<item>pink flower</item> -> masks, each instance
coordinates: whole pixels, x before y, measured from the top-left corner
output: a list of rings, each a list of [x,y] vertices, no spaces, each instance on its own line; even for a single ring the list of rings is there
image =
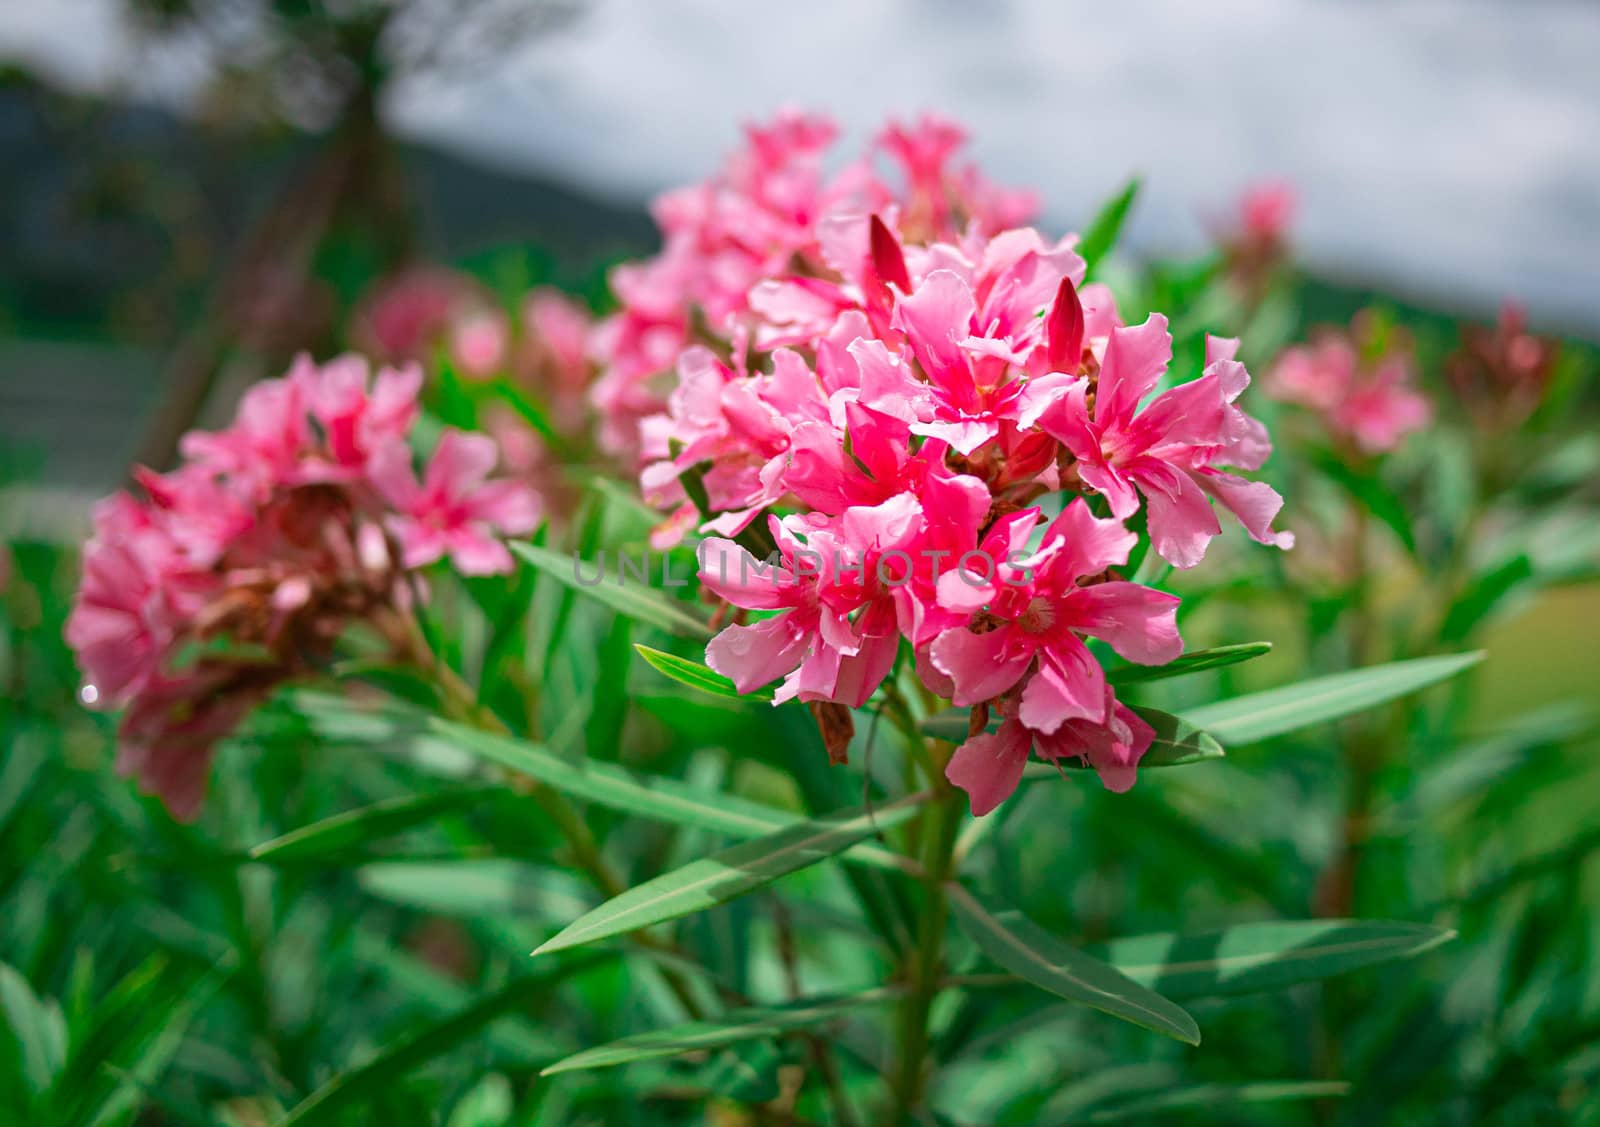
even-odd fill
[[[380,283],[364,299],[356,314],[354,336],[362,348],[390,362],[427,362],[430,349],[446,334],[452,322],[466,310],[488,304],[485,296],[468,276],[440,267],[421,267],[406,270]]]
[[[831,177],[823,173],[823,158],[837,131],[826,119],[787,111],[768,125],[747,127],[745,143],[710,180],[663,195],[652,209],[663,236],[663,249],[652,259],[616,269],[611,282],[622,309],[599,326],[590,347],[602,370],[592,395],[601,417],[601,445],[613,454],[632,455],[637,424],[659,411],[663,390],[654,384],[693,338],[729,341],[755,321],[754,341],[762,351],[785,344],[812,346],[838,315],[858,304],[873,306],[877,296],[861,290],[868,214],[901,215],[919,240],[954,239],[968,229],[993,230],[1020,222],[1033,210],[1031,199],[989,186],[973,169],[954,167],[951,159],[963,136],[949,123],[928,117],[912,127],[891,126],[873,147],[902,166],[905,183],[897,189],[876,173],[869,159],[856,160]]]
[[[775,699],[832,700],[859,708],[887,675],[898,651],[898,637],[892,631],[892,608],[885,622],[884,605],[853,623],[849,616],[863,601],[859,590],[849,599],[830,589],[839,580],[834,542],[824,534],[802,542],[789,527],[772,517],[769,525],[779,545],[780,560],[772,564],[756,560],[744,549],[724,539],[711,538],[702,543],[700,577],[707,588],[734,605],[748,609],[780,612],[752,625],[730,625],[710,641],[706,653],[707,665],[733,679],[741,692],[748,692],[781,677],[784,682]]]
[[[946,777],[968,794],[973,816],[987,815],[1015,792],[1032,750],[1051,763],[1073,757],[1093,766],[1108,790],[1120,793],[1132,788],[1138,763],[1153,741],[1155,732],[1135,711],[1115,700],[1107,689],[1108,714],[1104,723],[1070,719],[1053,733],[1038,732],[1008,714],[997,731],[980,733],[958,747],[947,764]]]
[[[250,710],[263,700],[272,686],[271,681],[219,665],[202,667],[178,677],[151,683],[133,702],[120,727],[116,766],[120,774],[137,778],[142,790],[160,797],[175,819],[191,821],[199,814],[217,744],[235,730]]]
[[[468,576],[510,572],[514,561],[497,536],[529,535],[538,525],[540,512],[537,496],[525,483],[509,480],[488,481],[499,455],[493,439],[449,429],[443,433],[419,485],[412,467],[409,449],[397,446],[385,448],[375,460],[371,473],[375,487],[394,510],[387,523],[401,545],[401,565],[409,569],[424,566],[449,555],[456,567]]]
[[[584,427],[592,368],[589,356],[594,325],[588,309],[552,287],[539,287],[530,292],[523,304],[524,343],[520,357],[519,375],[540,394],[555,426],[564,431],[577,433]]]
[[[907,348],[928,383],[903,390],[914,418],[913,431],[947,441],[960,454],[970,454],[999,435],[1003,422],[1017,422],[1029,367],[1043,369],[1049,349],[1046,327],[1053,322],[1049,314],[1067,281],[1067,291],[1082,278],[1083,262],[1066,244],[1048,249],[1032,231],[1007,233],[986,245],[984,258],[969,269],[935,269],[924,276],[913,291],[895,301],[893,325],[905,334]],[[894,409],[892,402],[877,396],[872,405]]]
[[[490,534],[530,532],[537,517],[537,499],[525,484],[483,481],[495,459],[494,442],[482,436],[446,435],[424,486],[410,472],[409,435],[418,417],[419,370],[384,370],[369,387],[367,362],[347,356],[320,367],[302,356],[287,377],[258,384],[245,395],[232,425],[216,433],[189,433],[180,444],[187,461],[171,474],[136,471],[139,494],[119,493],[95,507],[94,534],[83,548],[83,577],[64,633],[84,672],[83,700],[96,709],[126,708],[119,729],[119,763],[183,817],[197,810],[213,748],[274,686],[323,668],[347,624],[360,619],[391,632],[410,610],[411,590],[396,559],[382,525],[394,522],[413,561],[451,552],[468,572],[510,567],[509,556]],[[402,629],[393,635],[397,646],[410,645]],[[386,504],[393,496],[405,501],[399,512]]]
[[[1203,376],[1166,391],[1141,408],[1141,402],[1156,389],[1171,362],[1171,339],[1164,316],[1152,314],[1143,325],[1112,329],[1096,378],[1050,375],[1029,385],[1021,413],[1023,425],[1036,424],[1059,440],[1075,458],[1074,468],[1083,482],[1105,496],[1115,517],[1126,519],[1138,509],[1141,493],[1148,507],[1148,526],[1155,551],[1180,568],[1194,567],[1221,528],[1207,499],[1213,497],[1235,514],[1254,539],[1283,549],[1292,546],[1293,535],[1270,528],[1282,500],[1268,485],[1239,478],[1216,467],[1230,464],[1250,471],[1259,467],[1271,451],[1264,427],[1233,404],[1250,381],[1244,366],[1231,358],[1238,342],[1210,339]]]
[[[491,377],[501,368],[506,358],[510,341],[510,327],[504,314],[496,310],[482,310],[460,317],[451,328],[450,345],[452,358],[460,372],[470,379],[481,380]]]
[[[1316,411],[1332,434],[1368,455],[1392,451],[1406,435],[1427,426],[1432,418],[1432,405],[1414,386],[1417,379],[1416,363],[1405,342],[1383,342],[1381,326],[1371,317],[1358,317],[1348,333],[1322,331],[1311,344],[1291,347],[1282,353],[1269,374],[1268,391],[1276,398]]]
[[[231,475],[265,493],[299,475],[312,448],[313,432],[309,422],[305,378],[295,378],[298,373],[316,368],[307,356],[297,357],[290,378],[263,381],[252,386],[242,398],[232,426],[221,432],[192,431],[181,438],[180,451],[192,463],[197,463],[216,473]]]
[[[148,520],[144,511],[127,494],[117,494],[95,506],[95,534],[83,549],[82,572],[77,598],[65,626],[65,640],[77,654],[91,702],[113,708],[139,691],[158,674],[160,659],[176,635],[183,612],[174,604],[179,578],[190,571],[180,549]]]
[[[352,480],[364,476],[375,453],[384,446],[403,444],[420,413],[418,398],[422,384],[422,370],[414,364],[401,369],[383,368],[368,390],[368,365],[363,358],[347,354],[319,368],[306,356],[298,357],[288,379],[299,387],[300,400],[322,433],[321,456],[309,460],[294,477],[310,480]]]
[[[902,219],[906,228],[924,231],[927,237],[937,238],[973,223],[981,230],[994,231],[1025,224],[1038,212],[1038,198],[1033,192],[1002,190],[985,180],[974,165],[956,166],[953,158],[967,140],[966,132],[953,121],[934,114],[925,114],[911,124],[892,121],[877,137],[876,146],[899,164],[906,178]]]
[[[1546,397],[1562,351],[1559,340],[1529,332],[1525,308],[1509,300],[1503,304],[1493,329],[1472,325],[1460,326],[1461,346],[1445,360],[1444,372],[1457,397],[1466,407],[1480,428],[1490,432],[1516,427],[1526,420]]]
[[[1097,520],[1081,498],[1072,502],[1047,530],[1036,554],[1010,563],[1040,517],[1035,509],[999,521],[982,543],[983,557],[994,564],[990,576],[963,569],[944,576],[938,589],[943,605],[973,613],[972,624],[944,632],[932,643],[931,664],[952,681],[956,705],[978,705],[1007,694],[1026,677],[1017,717],[1031,729],[1050,734],[1074,718],[1103,724],[1107,714],[1106,683],[1102,669],[1082,640],[1086,636],[1102,639],[1127,660],[1158,665],[1175,659],[1183,651],[1175,620],[1178,597],[1127,582],[1111,580],[1082,584],[1123,563],[1138,538],[1115,519]]]
[[[1238,224],[1241,235],[1248,239],[1264,243],[1276,243],[1286,238],[1293,221],[1298,204],[1297,193],[1292,183],[1280,180],[1269,180],[1250,185],[1241,195],[1238,205]]]
[[[768,565],[727,540],[709,539],[702,545],[700,576],[706,588],[738,607],[783,612],[754,626],[729,626],[708,645],[707,662],[746,692],[782,675],[786,680],[776,699],[828,700],[860,708],[893,666],[902,635],[919,645],[966,618],[965,610],[944,608],[937,599],[939,564],[946,570],[974,545],[973,533],[988,505],[987,494],[975,479],[949,476],[930,480],[923,500],[904,492],[876,504],[847,507],[835,518],[818,514],[768,521],[779,547],[778,558]]]
[[[705,523],[706,530],[735,536],[785,492],[783,477],[793,429],[803,420],[826,420],[829,409],[811,372],[797,354],[782,348],[771,355],[772,373],[752,376],[723,364],[708,348],[687,348],[678,361],[680,383],[669,398],[667,414],[648,418],[641,430],[644,452],[656,458],[640,475],[646,498],[657,503],[670,502],[681,496],[681,475],[709,462],[700,482],[711,510],[721,515]]]

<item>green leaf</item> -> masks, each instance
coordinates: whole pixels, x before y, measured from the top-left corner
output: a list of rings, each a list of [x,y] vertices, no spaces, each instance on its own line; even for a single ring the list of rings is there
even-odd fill
[[[1086,276],[1092,277],[1099,262],[1114,246],[1141,187],[1141,180],[1137,176],[1128,182],[1119,193],[1105,204],[1095,216],[1087,228],[1080,243],[1076,249],[1086,263]]]
[[[709,638],[713,632],[704,620],[696,615],[689,605],[631,577],[622,582],[617,573],[593,583],[581,581],[580,575],[593,575],[602,562],[579,561],[528,542],[512,542],[509,546],[514,552],[545,574],[627,617],[684,637]]]
[[[568,872],[507,858],[485,858],[438,862],[382,861],[362,866],[355,873],[359,885],[370,895],[428,912],[465,918],[484,918],[503,923],[531,919],[551,922],[588,909],[595,899],[582,882]]]
[[[781,1091],[778,1073],[784,1061],[780,1047],[769,1041],[764,1040],[739,1045],[722,1053],[702,1071],[697,1083],[707,1091],[719,1097],[747,1104],[760,1104],[779,1098]]]
[[[1363,711],[1447,679],[1480,662],[1485,655],[1480,651],[1415,659],[1339,673],[1190,709],[1186,713],[1187,719],[1230,747],[1259,741]]]
[[[701,911],[748,893],[784,875],[815,864],[888,827],[906,821],[929,796],[918,793],[872,810],[847,812],[794,825],[767,836],[739,844],[635,886],[581,917],[532,953],[538,955],[570,948]]]
[[[1151,1116],[1190,1109],[1203,1109],[1209,1112],[1219,1107],[1341,1097],[1349,1094],[1350,1084],[1339,1081],[1262,1081],[1242,1084],[1208,1083],[1171,1089],[1153,1095],[1123,1100],[1089,1109],[1073,1117],[1074,1124],[1103,1124],[1129,1121],[1149,1122]]]
[[[884,987],[841,998],[813,998],[781,1006],[737,1008],[713,1019],[690,1022],[621,1039],[581,1051],[543,1069],[541,1075],[608,1067],[639,1061],[714,1049],[742,1042],[777,1036],[787,1031],[818,1026],[844,1017],[861,1008],[891,1001],[904,995],[904,987]]]
[[[1408,552],[1415,553],[1416,545],[1410,515],[1403,501],[1371,470],[1349,466],[1338,454],[1324,450],[1311,450],[1308,455],[1321,472],[1338,485],[1358,504],[1392,531]]]
[[[89,1127],[106,1127],[111,1124],[131,1124],[136,1121],[151,1091],[177,1054],[197,1014],[222,985],[232,970],[234,960],[231,955],[208,975],[200,979],[193,988],[178,996],[164,995],[141,1020],[144,1024],[140,1038],[125,1041],[121,1060],[100,1060],[101,1073],[119,1081],[89,1121]]]
[[[1447,645],[1462,642],[1499,606],[1504,599],[1533,576],[1533,566],[1527,554],[1519,554],[1475,578],[1450,607],[1440,632],[1440,640]]]
[[[473,729],[434,717],[419,718],[433,737],[454,747],[529,776],[567,794],[612,808],[673,824],[709,830],[743,838],[757,837],[803,823],[800,816],[727,794],[709,794],[672,779],[635,773],[614,765],[590,760],[571,760],[556,755],[538,745]],[[848,852],[846,859],[885,868],[906,869],[904,859],[875,846],[861,844]]]
[[[1379,920],[1309,920],[1248,923],[1214,931],[1185,934],[1162,933],[1113,940],[1094,951],[1132,980],[1177,1000],[1265,991],[1342,974],[1363,967],[1417,955],[1452,939],[1456,932],[1427,925]]]
[[[252,848],[249,855],[252,860],[271,863],[323,858],[363,847],[442,814],[466,809],[504,794],[504,788],[478,787],[421,795],[405,795],[344,812],[289,832]]]
[[[1014,910],[992,915],[958,883],[946,885],[953,910],[961,926],[990,959],[1038,988],[1189,1044],[1199,1044],[1201,1034],[1193,1018],[1179,1006],[1134,981],[1115,968],[1063,943]]]
[[[53,1093],[51,1122],[101,1124],[132,1122],[148,1089],[158,1080],[179,1048],[194,1015],[234,971],[237,956],[228,951],[207,973],[198,973],[161,955],[152,955],[97,999],[88,1028],[74,1031],[70,1055]]]
[[[339,1072],[289,1112],[275,1127],[306,1127],[311,1124],[341,1122],[337,1113],[352,1103],[385,1090],[404,1075],[446,1053],[476,1035],[488,1024],[549,992],[555,980],[602,964],[608,957],[596,956],[564,963],[547,972],[522,977],[440,1021],[390,1042],[365,1064]]]
[[[511,1123],[515,1108],[514,1094],[509,1079],[498,1073],[490,1073],[455,1104],[446,1127],[504,1127]]]
[[[648,776],[605,762],[561,757],[536,744],[471,728],[429,716],[421,721],[432,736],[472,755],[529,776],[564,793],[611,808],[665,822],[746,837],[763,835],[781,826],[785,813],[729,795],[708,794],[678,781],[660,776]]]
[[[717,832],[740,838],[758,837],[803,821],[801,815],[733,795],[708,792],[674,779],[635,772],[611,763],[560,756],[541,745],[451,722],[397,702],[368,705],[321,693],[299,690],[288,694],[300,721],[307,723],[317,738],[335,743],[373,746],[404,755],[454,778],[471,773],[475,761],[485,761],[527,776],[577,798],[666,823]],[[860,844],[844,854],[847,861],[913,873],[917,870],[909,860],[873,844]]]
[[[17,1060],[19,1077],[33,1097],[37,1098],[49,1090],[65,1062],[67,1037],[66,1026],[60,1007],[52,1001],[42,1001],[34,993],[26,979],[9,964],[0,963],[0,1016],[14,1043],[13,1059]]]
[[[707,694],[720,697],[772,701],[773,693],[768,689],[757,690],[748,694],[741,694],[730,679],[717,673],[701,663],[636,643],[633,647],[645,661],[658,671],[673,680]]]
[[[1272,651],[1272,642],[1259,641],[1198,650],[1185,653],[1173,662],[1158,666],[1127,665],[1106,671],[1106,678],[1111,684],[1119,686],[1169,678],[1236,664],[1251,660]]]

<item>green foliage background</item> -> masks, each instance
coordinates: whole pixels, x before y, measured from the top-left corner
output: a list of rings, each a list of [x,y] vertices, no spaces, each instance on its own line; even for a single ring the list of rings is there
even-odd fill
[[[330,685],[282,693],[222,751],[205,816],[182,827],[111,772],[112,724],[76,705],[77,673],[60,637],[76,574],[70,550],[22,539],[6,545],[0,700],[0,1118],[49,1124],[597,1124],[831,1122],[841,1107],[872,1123],[886,1058],[883,1032],[915,891],[870,851],[902,832],[885,796],[905,790],[907,734],[873,708],[861,713],[848,767],[831,768],[805,710],[699,690],[634,647],[698,660],[690,601],[619,606],[578,593],[534,552],[510,581],[437,582],[427,624],[451,686],[351,660]],[[1260,978],[1188,980],[1172,965],[1141,982],[1183,1003],[1204,1035],[1197,1049],[1034,990],[983,941],[951,943],[957,985],[934,999],[927,1055],[938,1063],[923,1123],[1600,1123],[1600,880],[1592,626],[1599,611],[1594,352],[1571,343],[1545,409],[1492,458],[1436,378],[1455,331],[1446,317],[1384,303],[1414,333],[1444,421],[1386,461],[1349,467],[1278,417],[1271,475],[1289,500],[1289,523],[1358,521],[1367,568],[1348,576],[1226,538],[1216,567],[1161,580],[1180,593],[1191,647],[1273,641],[1269,655],[1130,688],[1131,699],[1213,729],[1228,755],[1143,774],[1129,795],[1106,794],[1087,772],[1037,780],[991,820],[959,828],[965,875],[981,897],[1022,911],[1070,999],[1078,947],[1120,966],[1205,962],[1234,950],[1276,950],[1279,969]],[[629,886],[717,855],[727,871],[774,877],[745,895],[662,924],[650,942],[550,943],[602,900],[577,874],[545,800],[507,782],[507,770],[549,774]],[[1202,329],[1242,334],[1254,370],[1323,315],[1347,316],[1360,296],[1285,275],[1262,301],[1242,302],[1209,263],[1112,262],[1105,266],[1127,309],[1189,309],[1178,353],[1197,360]],[[1218,701],[1352,668],[1482,647],[1489,657],[1460,677],[1377,708],[1258,738]],[[579,513],[545,560],[643,546],[652,519],[616,488],[582,481]],[[858,861],[761,872],[771,850],[738,841],[872,802],[875,819],[828,844]],[[1296,931],[1333,899],[1351,916],[1416,925],[1343,935],[1379,954],[1302,977],[1282,971],[1283,952],[1340,945],[1342,923]],[[540,251],[501,251],[465,263],[508,300],[559,268]],[[430,391],[436,418],[469,424],[500,389],[465,386],[445,375]],[[356,249],[317,267],[342,287],[371,273]],[[981,934],[984,910],[956,902],[963,933]],[[686,997],[717,1017],[684,1029]],[[573,1057],[611,1043],[610,1070]]]

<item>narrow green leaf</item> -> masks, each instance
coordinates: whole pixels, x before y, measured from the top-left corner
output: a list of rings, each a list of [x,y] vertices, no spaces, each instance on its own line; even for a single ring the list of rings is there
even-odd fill
[[[515,1110],[515,1096],[509,1080],[499,1073],[491,1073],[486,1076],[455,1104],[446,1127],[505,1127],[512,1123]]]
[[[1086,275],[1092,277],[1099,262],[1115,245],[1128,215],[1141,187],[1141,180],[1136,177],[1128,182],[1118,194],[1102,206],[1087,228],[1077,250],[1086,263]]]
[[[49,1090],[65,1062],[67,1036],[64,1017],[58,1004],[38,998],[25,978],[9,964],[0,963],[0,1017],[15,1044],[15,1057],[19,1063],[20,1077],[34,1098]]]
[[[815,864],[880,831],[909,819],[928,795],[918,793],[870,811],[851,811],[794,825],[767,836],[739,844],[635,886],[581,917],[532,953],[537,955],[566,949],[701,911],[748,893],[784,875]]]
[[[571,873],[509,858],[486,858],[436,862],[384,861],[367,864],[356,870],[355,877],[365,892],[385,900],[433,913],[466,918],[485,918],[504,924],[532,919],[551,923],[588,909],[595,900],[584,884]]]
[[[608,763],[562,758],[535,744],[477,730],[434,717],[418,718],[433,737],[461,750],[532,777],[570,795],[612,808],[673,824],[714,831],[743,838],[758,837],[804,823],[800,816],[727,794],[708,794],[674,779],[640,774]],[[885,868],[906,870],[907,861],[877,846],[863,844],[848,851],[846,859]]]
[[[206,973],[196,973],[187,965],[158,954],[147,959],[96,1000],[89,1027],[73,1031],[71,1051],[53,1093],[53,1121],[91,1125],[130,1121],[147,1089],[157,1081],[179,1047],[193,1015],[226,980],[238,965],[235,954],[229,951]]]
[[[992,915],[959,884],[951,883],[946,886],[956,916],[963,929],[990,959],[1038,988],[1192,1045],[1200,1042],[1200,1032],[1193,1018],[1182,1008],[1123,974],[1117,969],[1059,941],[1015,910]]]
[[[165,997],[142,1018],[144,1025],[139,1037],[125,1042],[119,1060],[100,1061],[101,1072],[118,1082],[88,1122],[88,1127],[107,1127],[112,1124],[130,1124],[135,1122],[147,1098],[178,1052],[197,1013],[217,991],[232,971],[234,960],[231,956],[178,998]]]
[[[1151,745],[1139,762],[1140,767],[1178,766],[1223,758],[1225,754],[1222,744],[1209,732],[1199,727],[1189,718],[1146,707],[1138,706],[1133,710],[1155,730]]]
[[[1478,576],[1450,607],[1440,632],[1441,641],[1448,645],[1464,641],[1504,600],[1533,575],[1533,567],[1526,553],[1518,555]]]
[[[633,647],[645,661],[658,671],[673,680],[710,695],[745,700],[772,701],[772,690],[764,689],[747,694],[741,694],[730,679],[717,673],[701,663],[636,643]]]
[[[1340,1081],[1264,1081],[1241,1084],[1209,1083],[1171,1089],[1153,1095],[1120,1101],[1083,1112],[1073,1118],[1073,1123],[1092,1124],[1118,1123],[1128,1121],[1149,1122],[1151,1116],[1191,1109],[1203,1109],[1208,1112],[1220,1107],[1342,1097],[1348,1094],[1351,1085]]]
[[[630,576],[622,582],[616,570],[594,582],[587,581],[601,566],[601,561],[579,561],[528,542],[511,542],[510,548],[529,563],[558,581],[630,618],[685,637],[710,638],[712,631],[706,622],[695,614],[689,604],[671,598],[660,590],[645,585]],[[674,577],[683,581],[687,576]]]
[[[1163,933],[1117,939],[1093,950],[1129,978],[1175,1000],[1273,990],[1419,954],[1454,938],[1454,931],[1427,925],[1380,920],[1308,920],[1249,923],[1209,932],[1186,934]]]
[[[1186,718],[1228,746],[1248,744],[1364,711],[1452,677],[1484,659],[1481,651],[1408,660],[1335,674],[1186,710]]]
[[[454,778],[470,774],[476,761],[485,761],[532,778],[579,799],[670,824],[708,830],[742,838],[758,837],[801,822],[804,816],[733,795],[707,792],[674,779],[635,772],[614,764],[558,755],[541,745],[451,722],[393,701],[371,706],[326,694],[300,690],[289,694],[300,721],[308,723],[317,738],[342,744],[369,745],[400,753]],[[869,842],[849,849],[844,860],[916,874],[916,866],[908,859]]]
[[[544,1068],[541,1075],[608,1067],[639,1061],[719,1048],[742,1042],[776,1036],[790,1030],[813,1027],[844,1017],[861,1008],[891,1001],[904,995],[904,987],[883,987],[842,998],[816,998],[779,1006],[738,1008],[713,1019],[691,1022],[627,1037],[582,1051]]]
[[[1373,472],[1348,465],[1342,457],[1330,451],[1309,451],[1312,461],[1325,475],[1344,490],[1351,498],[1392,531],[1408,552],[1416,552],[1415,538],[1409,513],[1403,501]]]
[[[357,849],[444,814],[467,809],[504,793],[503,788],[479,787],[421,795],[405,795],[344,812],[289,832],[252,848],[249,855],[253,860],[263,862],[305,861]]]
[[[606,958],[598,956],[568,962],[547,972],[522,977],[440,1021],[394,1040],[365,1064],[339,1072],[289,1112],[276,1127],[304,1127],[314,1124],[342,1122],[337,1113],[354,1102],[386,1089],[407,1073],[446,1053],[480,1032],[485,1026],[549,991],[557,979],[601,965]]]
[[[770,1041],[759,1040],[735,1046],[723,1052],[700,1072],[697,1084],[718,1097],[748,1104],[760,1104],[779,1098],[781,1091],[779,1070],[784,1062],[782,1048]]]
[[[1127,665],[1106,671],[1107,680],[1114,685],[1125,685],[1175,677],[1249,661],[1272,651],[1272,642],[1258,641],[1191,651],[1184,654],[1174,661],[1160,666]]]
[[[734,796],[705,793],[670,778],[640,774],[615,765],[592,760],[563,758],[536,744],[467,727],[430,716],[422,720],[431,735],[473,755],[531,777],[569,795],[614,809],[674,824],[707,829],[742,837],[760,836],[782,826],[784,813]]]

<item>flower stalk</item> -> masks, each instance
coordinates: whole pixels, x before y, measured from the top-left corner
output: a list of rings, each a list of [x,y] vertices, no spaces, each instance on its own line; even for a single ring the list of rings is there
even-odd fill
[[[933,1001],[941,987],[948,908],[946,885],[954,870],[954,852],[964,804],[963,795],[945,779],[943,769],[953,749],[945,741],[925,741],[931,764],[930,781],[934,793],[921,820],[919,839],[923,890],[914,946],[907,951],[902,970],[911,990],[900,1009],[895,1063],[891,1081],[895,1109],[902,1119],[920,1109],[924,1102],[931,1070],[928,1065],[929,1023]]]

